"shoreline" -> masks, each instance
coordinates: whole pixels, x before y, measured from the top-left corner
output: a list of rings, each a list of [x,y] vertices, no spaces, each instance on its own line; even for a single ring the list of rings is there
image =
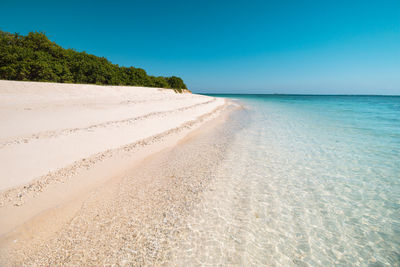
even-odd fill
[[[149,153],[146,157],[142,156],[118,174],[102,181],[98,181],[96,186],[85,192],[81,192],[73,198],[58,205],[42,212],[24,224],[0,238],[0,246],[3,256],[0,255],[0,262],[7,264],[11,254],[12,263],[30,263],[32,255],[39,253],[49,240],[59,240],[58,233],[70,225],[78,217],[88,202],[94,202],[90,210],[102,210],[102,205],[108,205],[117,198],[121,190],[125,191],[134,198],[150,198],[161,205],[162,199],[152,194],[143,194],[142,190],[149,190],[158,192],[165,190],[164,195],[167,199],[167,204],[171,197],[181,205],[186,205],[193,192],[175,192],[176,184],[171,188],[161,185],[167,182],[164,177],[176,177],[179,185],[182,181],[178,177],[179,173],[172,171],[173,176],[169,176],[159,162],[160,158],[169,162],[170,156],[174,156],[174,151],[198,141],[199,137],[212,133],[219,126],[223,126],[230,114],[239,108],[236,104],[231,103],[223,106],[218,114],[214,113],[212,117],[198,124],[195,128],[187,129],[179,134],[165,136],[175,139],[171,146],[165,146],[165,142],[154,143],[157,147],[153,153]],[[140,216],[147,218],[156,212],[160,216],[160,207],[147,201],[140,206],[131,207],[131,202],[128,207],[133,209],[129,214],[130,218]],[[190,177],[185,186],[199,186],[197,179],[205,179],[201,175],[194,179]],[[148,174],[136,175],[146,168],[158,173],[159,177]],[[177,218],[183,219],[190,210],[186,207],[183,212],[173,214]],[[126,186],[120,185],[128,182],[135,187],[132,191]],[[92,220],[88,220],[85,227],[91,227]],[[113,216],[120,216],[121,211],[117,210]],[[145,254],[148,253],[146,245],[142,244]],[[165,248],[158,253],[165,253],[169,249]],[[47,262],[46,264],[63,263],[59,261],[54,262]],[[154,262],[148,259],[140,263]],[[51,257],[46,254],[47,259],[40,259],[48,261]],[[172,165],[176,164],[176,160],[171,160]],[[145,231],[149,230],[141,223]],[[196,152],[189,152],[197,157]],[[81,231],[78,226],[74,231]],[[119,208],[125,209],[120,203]],[[117,219],[114,224],[119,224]],[[81,260],[75,263],[82,263]],[[206,185],[201,182],[201,186]],[[41,248],[36,250],[36,246]],[[93,235],[97,238],[97,234]]]
[[[211,111],[218,106],[223,105],[224,100],[210,97],[185,93],[177,94],[168,89],[132,87],[111,87],[91,85],[75,85],[47,83],[0,81],[0,160],[4,163],[0,170],[0,191],[26,184],[32,180],[100,152],[124,146],[161,133],[177,127],[185,122],[194,120],[198,117]]]
[[[161,152],[172,148],[188,139],[195,131],[201,131],[205,124],[222,120],[221,116],[233,105],[223,100],[222,104],[212,106],[205,112],[200,110],[200,117],[195,114],[194,119],[186,120],[174,127],[128,144],[97,153],[74,162],[24,184],[1,191],[0,196],[0,218],[4,218],[0,223],[0,254],[1,262],[7,263],[8,255],[11,250],[22,243],[28,246],[35,244],[40,244],[55,233],[71,219],[93,192],[124,175],[128,171],[140,166],[143,161]],[[148,116],[144,115],[147,119],[159,115],[154,112]],[[178,113],[184,113],[186,108],[182,106]],[[194,103],[195,109],[203,103]],[[1,106],[3,114],[8,107]],[[0,81],[0,93],[4,92],[1,87],[3,81]],[[167,115],[163,113],[161,118],[165,120]],[[11,145],[19,145],[18,141]],[[29,143],[29,140],[23,142],[22,144]],[[212,98],[201,96],[208,99]],[[210,103],[205,101],[206,105]],[[177,112],[172,110],[171,113]]]
[[[21,221],[26,221],[28,217],[31,218],[37,214],[52,207],[72,199],[78,194],[89,190],[99,184],[103,183],[112,177],[120,175],[125,170],[140,164],[140,162],[163,150],[174,146],[187,138],[187,136],[198,130],[206,123],[210,120],[217,119],[220,114],[229,104],[219,107],[195,120],[187,122],[180,126],[162,133],[119,148],[108,150],[78,161],[70,165],[33,180],[29,184],[9,189],[0,193],[0,200],[2,204],[0,207],[0,217],[7,218],[7,222],[0,221],[0,237],[19,225]],[[15,212],[18,223],[13,222],[12,216]],[[43,205],[43,198],[50,205]],[[58,194],[62,191],[62,195]]]

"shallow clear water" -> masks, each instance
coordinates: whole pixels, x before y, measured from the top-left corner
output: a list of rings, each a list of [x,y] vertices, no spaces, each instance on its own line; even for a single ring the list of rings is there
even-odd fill
[[[348,96],[263,96],[223,95],[244,105],[246,109],[233,119],[242,127],[233,127],[236,136],[227,150],[225,157],[215,173],[209,189],[189,220],[190,234],[173,254],[180,264],[200,263],[204,264],[290,266],[294,265],[327,266],[337,265],[346,266],[400,266],[400,97]]]

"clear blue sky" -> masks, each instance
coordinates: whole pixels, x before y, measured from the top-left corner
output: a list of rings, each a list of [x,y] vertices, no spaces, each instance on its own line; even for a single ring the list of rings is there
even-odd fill
[[[107,58],[117,64],[144,68],[151,75],[176,75],[182,77],[191,90],[197,92],[272,93],[360,94],[400,94],[400,0],[388,0],[364,1],[348,0],[286,1],[282,0],[270,1],[203,1],[82,1],[14,1],[0,0],[0,30],[24,34],[33,30],[46,32],[50,39],[67,48],[73,48]]]

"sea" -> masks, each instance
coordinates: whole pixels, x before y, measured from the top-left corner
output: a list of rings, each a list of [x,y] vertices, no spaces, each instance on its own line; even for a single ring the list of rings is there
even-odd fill
[[[299,95],[211,95],[226,98],[239,104],[241,108],[233,114],[227,122],[226,130],[232,137],[225,149],[223,158],[212,175],[211,183],[201,202],[196,208],[187,224],[191,231],[175,256],[179,264],[254,266],[400,266],[400,96],[335,96]]]

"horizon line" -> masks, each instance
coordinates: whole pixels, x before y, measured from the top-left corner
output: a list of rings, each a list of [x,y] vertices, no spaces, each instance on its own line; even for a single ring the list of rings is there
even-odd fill
[[[375,94],[295,94],[275,93],[200,93],[194,92],[192,93],[203,95],[262,95],[281,96],[372,96],[391,97],[400,97],[400,94],[396,95],[388,94],[381,94],[383,95]]]

